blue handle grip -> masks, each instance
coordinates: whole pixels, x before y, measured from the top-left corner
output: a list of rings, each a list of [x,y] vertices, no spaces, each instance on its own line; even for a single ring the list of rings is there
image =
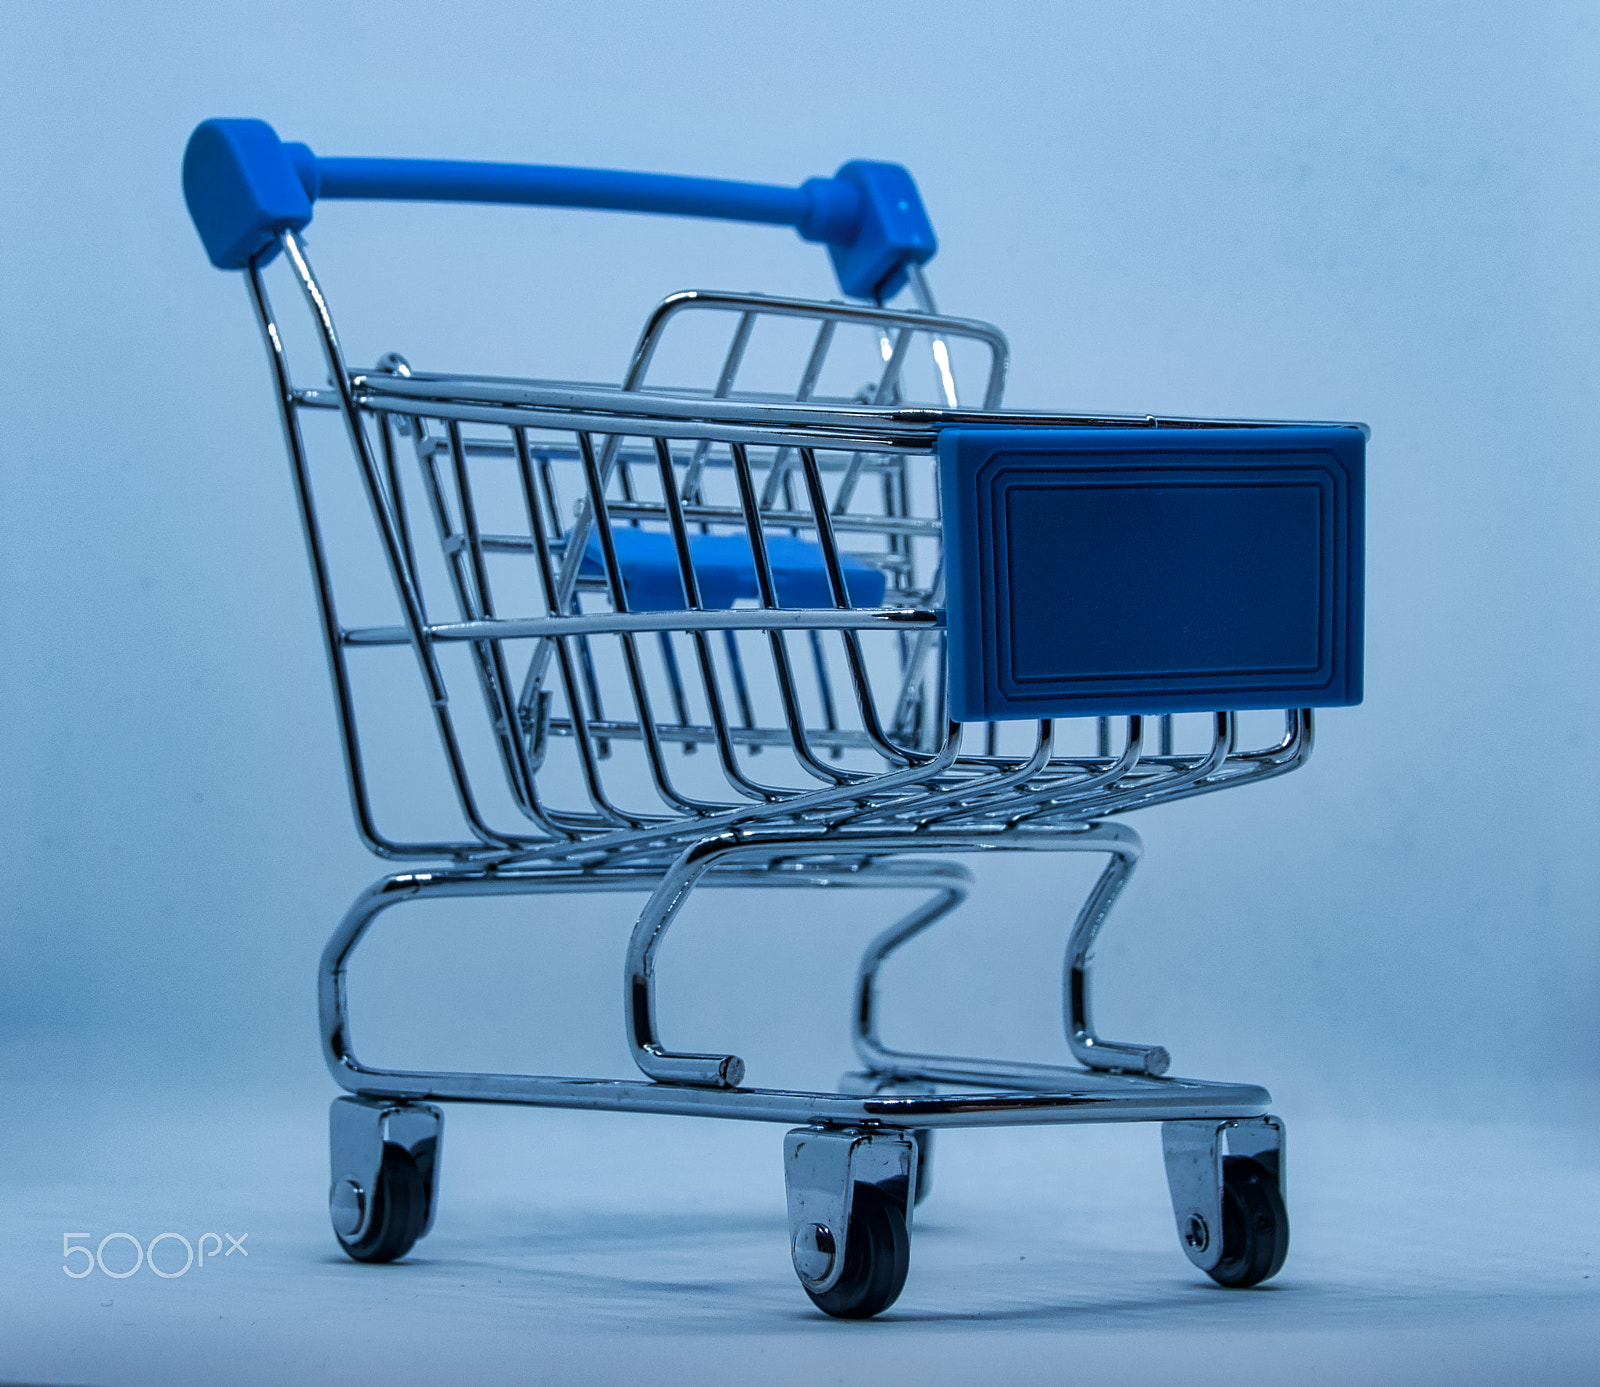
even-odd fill
[[[507,203],[646,212],[793,226],[804,239],[827,244],[842,288],[854,298],[887,299],[904,284],[907,266],[930,260],[938,245],[912,178],[899,165],[862,161],[847,162],[833,178],[813,178],[796,188],[661,175],[548,166],[388,159],[318,158],[306,145],[282,142],[268,124],[253,120],[208,120],[195,129],[185,153],[183,178],[186,202],[214,266],[241,269],[262,252],[271,253],[282,230],[299,230],[310,222],[314,201],[332,199],[416,200]]]

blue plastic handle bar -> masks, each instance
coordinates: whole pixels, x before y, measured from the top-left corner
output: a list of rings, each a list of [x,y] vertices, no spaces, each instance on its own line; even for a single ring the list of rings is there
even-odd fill
[[[311,219],[313,202],[330,199],[405,200],[505,203],[644,212],[793,226],[804,239],[827,244],[843,291],[855,298],[888,298],[904,284],[908,265],[925,263],[936,252],[937,242],[910,173],[898,165],[866,161],[846,162],[832,178],[813,178],[796,188],[687,177],[537,165],[359,158],[319,158],[306,145],[282,142],[268,124],[257,120],[219,119],[203,122],[192,134],[184,158],[183,183],[189,210],[214,266],[239,269],[261,254],[273,254],[281,231],[302,229]]]

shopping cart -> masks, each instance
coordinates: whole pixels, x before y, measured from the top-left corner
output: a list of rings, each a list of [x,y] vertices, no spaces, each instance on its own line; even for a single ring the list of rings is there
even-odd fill
[[[1287,1253],[1283,1127],[1260,1086],[1171,1078],[1164,1048],[1102,1039],[1090,1019],[1090,959],[1096,937],[1142,851],[1127,812],[1290,772],[1311,753],[1312,707],[1360,701],[1363,427],[1017,413],[1000,409],[1008,348],[992,326],[937,314],[923,269],[936,244],[913,181],[898,166],[857,162],[796,189],[545,167],[317,157],[256,121],[216,120],[195,130],[183,164],[187,202],[213,264],[243,271],[266,343],[309,555],[355,817],[368,848],[412,865],[363,891],[334,933],[319,966],[321,1035],[330,1072],[349,1094],[333,1101],[331,1215],[340,1244],[361,1262],[401,1258],[433,1225],[439,1188],[440,1099],[737,1118],[789,1124],[783,1155],[794,1267],[808,1296],[831,1316],[868,1317],[893,1303],[906,1280],[912,1207],[927,1184],[932,1134],[945,1128],[1064,1122],[1159,1121],[1180,1243],[1193,1264],[1227,1287],[1273,1276]],[[620,386],[422,372],[392,354],[367,371],[349,367],[301,235],[319,198],[505,202],[657,212],[786,225],[827,246],[849,304],[707,291],[672,294],[649,316]],[[351,1038],[345,975],[352,952],[380,915],[403,901],[649,891],[628,947],[622,1011],[638,1079],[401,1071],[362,1064]],[[738,1055],[680,1052],[663,1040],[655,962],[675,917],[703,887],[925,891],[927,902],[873,940],[858,970],[853,1039],[863,1066],[831,1093],[749,1088]],[[892,1048],[878,1033],[878,981],[885,960],[963,901],[973,878],[951,855],[1000,852],[1103,853],[1107,862],[1070,931],[1063,980],[1069,1066],[971,1059]],[[377,786],[394,762],[421,766],[433,746],[457,829],[405,835],[380,826]],[[392,756],[374,757],[358,732],[395,700],[362,701],[363,661],[414,664],[426,709]],[[296,384],[266,286],[270,261],[303,295],[327,381]],[[709,365],[698,390],[661,386],[657,367],[675,351]],[[1241,714],[1280,710],[1260,749],[1242,749]],[[344,613],[382,590],[385,619],[355,622]],[[786,387],[773,386],[781,354],[792,348]]]

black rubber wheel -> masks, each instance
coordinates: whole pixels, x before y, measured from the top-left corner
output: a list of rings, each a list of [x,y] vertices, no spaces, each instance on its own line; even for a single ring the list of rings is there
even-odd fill
[[[932,1181],[932,1155],[934,1134],[932,1129],[913,1129],[909,1134],[917,1146],[917,1170],[914,1188],[913,1202],[914,1206],[920,1206],[931,1191]]]
[[[1222,1212],[1223,1257],[1208,1274],[1219,1284],[1233,1289],[1255,1286],[1275,1275],[1284,1263],[1289,1248],[1289,1225],[1286,1207],[1275,1178],[1262,1164],[1250,1157],[1225,1156]]]
[[[902,1291],[909,1269],[909,1235],[903,1214],[877,1186],[861,1184],[855,1187],[845,1252],[846,1262],[842,1275],[829,1291],[818,1293],[805,1288],[813,1303],[826,1313],[837,1318],[860,1319],[871,1317],[890,1307]]]
[[[427,1214],[427,1196],[425,1182],[412,1155],[403,1147],[387,1142],[383,1148],[381,1170],[375,1187],[369,1194],[371,1213],[366,1234],[357,1241],[348,1240],[335,1230],[343,1250],[356,1261],[379,1263],[394,1261],[409,1252],[423,1232]]]

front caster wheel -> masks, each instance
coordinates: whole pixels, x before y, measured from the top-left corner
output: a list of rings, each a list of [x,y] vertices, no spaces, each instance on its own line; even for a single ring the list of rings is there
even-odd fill
[[[806,1286],[807,1295],[822,1311],[837,1318],[870,1318],[891,1306],[901,1293],[909,1270],[909,1234],[903,1214],[893,1201],[873,1184],[858,1184],[855,1188],[844,1251],[845,1265],[837,1282],[827,1291],[817,1292]]]
[[[362,1190],[349,1180],[337,1181],[330,1195],[330,1210],[335,1233],[344,1251],[356,1261],[380,1263],[394,1261],[409,1252],[423,1232],[427,1222],[427,1189],[416,1161],[406,1148],[394,1143],[384,1143],[379,1175],[372,1190]]]
[[[1276,1180],[1260,1162],[1246,1156],[1228,1156],[1223,1159],[1222,1219],[1223,1254],[1218,1264],[1207,1272],[1219,1284],[1233,1289],[1257,1285],[1275,1275],[1284,1264],[1289,1244],[1289,1226],[1286,1208]]]

